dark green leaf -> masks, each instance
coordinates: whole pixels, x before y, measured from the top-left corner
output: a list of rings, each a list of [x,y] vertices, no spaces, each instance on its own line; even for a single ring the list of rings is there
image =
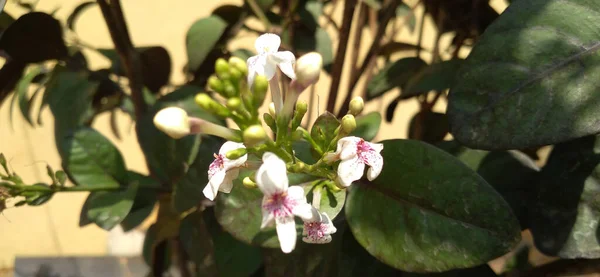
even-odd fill
[[[295,153],[296,157],[305,163],[309,164],[313,164],[317,162],[317,161],[320,157],[317,153],[308,142],[304,141],[296,141],[292,143],[293,150]]]
[[[90,7],[97,3],[93,1],[88,1],[90,2],[84,2],[75,7],[75,8],[72,13],[71,13],[67,19],[66,24],[69,29],[74,30],[75,30],[75,23],[78,18],[79,18],[80,14]]]
[[[472,170],[447,153],[423,142],[407,140],[391,140],[383,142],[384,148],[382,152],[385,162],[381,175],[371,182],[364,180],[355,183],[350,192],[345,206],[348,223],[357,240],[373,255],[387,264],[399,269],[414,272],[439,272],[454,269],[471,267],[485,263],[510,251],[520,241],[520,231],[519,224],[508,205],[497,192]]]
[[[227,26],[226,22],[218,16],[213,15],[201,19],[195,22],[188,31],[186,37],[186,50],[188,58],[188,70],[193,72],[198,69],[223,34]]]
[[[67,176],[65,172],[61,170],[59,170],[55,172],[55,176],[57,180],[60,185],[65,186],[67,180]]]
[[[21,113],[30,125],[33,126],[33,123],[31,118],[29,109],[30,107],[29,102],[29,98],[28,94],[30,85],[33,79],[41,73],[41,67],[37,66],[31,68],[31,70],[27,72],[23,78],[17,83],[15,94],[18,99],[19,106]],[[12,108],[11,110],[11,117],[12,115]],[[13,103],[15,101],[13,97]]]
[[[357,242],[352,233],[346,226],[337,226],[338,228],[336,235],[341,236],[342,241],[340,246],[339,257],[339,276],[358,277],[368,276],[387,277],[402,276],[401,272],[381,262],[371,255]]]
[[[424,274],[416,273],[404,273],[401,277],[497,277],[496,273],[486,264],[485,264],[471,268],[450,270],[442,273],[428,273]]]
[[[94,192],[93,192],[89,194],[81,208],[79,220],[79,227],[83,227],[87,225],[92,223],[93,222],[89,219],[87,214],[89,209],[90,202],[93,197]]]
[[[265,262],[265,272],[264,276],[270,277],[281,276],[345,276],[343,275],[337,275],[336,259],[337,251],[336,246],[334,242],[326,244],[311,244],[298,242],[295,249],[289,254],[284,254],[278,249],[267,249],[263,250]],[[333,238],[337,240],[341,238],[337,237]]]
[[[396,87],[405,85],[414,75],[427,65],[423,60],[415,57],[408,58],[404,58],[391,63],[375,75],[367,85],[367,101],[378,97],[382,95],[386,92]]]
[[[179,233],[179,239],[186,252],[197,267],[197,276],[218,276],[217,271],[215,257],[215,246],[207,225],[203,218],[203,213],[195,212],[186,216],[181,222]]]
[[[26,192],[28,193],[23,193],[23,196],[25,196],[27,204],[30,206],[39,206],[45,203],[51,199],[54,193],[52,192]],[[31,186],[36,187],[40,187],[50,189],[49,185],[42,183],[38,183]]]
[[[578,258],[600,258],[600,252],[600,189],[598,185],[600,173],[600,141],[597,137],[590,136],[556,145],[540,174],[539,181],[536,186],[536,193],[530,215],[531,229],[535,242],[536,247],[545,254],[571,259]]]
[[[457,76],[456,84],[450,91],[448,113],[453,135],[467,146],[483,149],[520,149],[557,143],[600,132],[600,125],[595,123],[600,120],[600,94],[596,93],[600,80],[600,36],[597,31],[600,27],[600,1],[588,1],[530,0],[526,1],[517,1],[508,7],[504,13],[488,27],[473,49]]]
[[[171,59],[166,49],[160,46],[155,46],[143,49],[140,54],[140,59],[142,67],[142,72],[144,84],[148,89],[154,92],[158,92],[160,88],[168,84],[171,72]]]
[[[59,22],[51,16],[45,13],[39,12],[25,13],[5,30],[0,38],[0,49],[3,50],[13,59],[27,63],[35,63],[53,59],[59,59],[67,56],[67,49],[62,37],[62,30]]]
[[[331,142],[335,137],[335,131],[340,125],[340,123],[336,116],[328,112],[325,112],[318,117],[315,121],[311,129],[311,137],[319,146],[323,152],[327,152],[329,150],[328,147]]]
[[[135,185],[139,188],[135,196],[131,210],[120,224],[124,231],[126,232],[135,228],[141,224],[152,212],[157,201],[158,197],[157,190],[149,188],[152,187],[157,188],[161,185],[150,177],[132,171],[128,171],[128,185],[131,186]]]
[[[448,122],[446,114],[433,112],[427,112],[424,111],[416,113],[411,120],[409,124],[409,131],[408,138],[421,140],[430,143],[435,143],[443,140],[446,135],[448,134],[449,130]]]
[[[61,140],[59,148],[63,163],[63,168],[68,171],[74,183],[81,186],[94,187],[117,187],[127,182],[127,172],[123,158],[117,148],[107,139],[102,134],[91,128],[84,127],[75,131]]]
[[[376,136],[380,128],[381,123],[382,119],[379,112],[373,112],[356,118],[357,128],[350,135],[355,136],[361,137],[366,140],[369,141],[373,140]]]
[[[333,181],[327,180],[317,180],[317,181],[306,183],[302,185],[305,191],[307,198],[308,203],[312,203],[314,205],[315,202],[313,201],[316,190],[318,189],[321,196],[321,200],[319,202],[319,211],[324,212],[333,220],[341,211],[344,205],[346,194],[346,190],[334,190],[335,185]]]
[[[122,221],[124,220],[131,210],[138,190],[138,186],[134,184],[127,187],[127,189],[122,191],[98,192],[91,195],[87,213],[87,217],[101,228],[109,231]]]
[[[146,264],[151,267],[159,266],[163,268],[169,268],[171,261],[172,250],[171,246],[168,241],[164,240],[158,240],[159,225],[153,224],[147,230],[143,245],[142,256]],[[158,261],[155,255],[157,248],[161,248],[164,252],[164,256],[162,260]]]
[[[451,88],[459,68],[464,60],[455,59],[453,60],[445,61],[428,66],[424,68],[413,77],[406,85],[402,91],[401,96],[403,98],[408,98],[432,91],[442,91]]]

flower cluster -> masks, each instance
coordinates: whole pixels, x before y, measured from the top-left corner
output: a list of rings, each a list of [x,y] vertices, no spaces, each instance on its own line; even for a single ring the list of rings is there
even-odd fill
[[[236,130],[190,116],[183,109],[176,107],[165,108],[155,115],[154,122],[158,129],[176,139],[191,134],[206,134],[218,136],[226,140],[214,158],[208,169],[208,183],[202,193],[211,201],[217,199],[218,192],[230,193],[241,170],[255,170],[254,174],[244,178],[243,183],[246,187],[259,189],[263,195],[261,228],[275,227],[282,252],[289,253],[294,249],[297,242],[296,217],[303,221],[302,241],[309,243],[328,243],[336,231],[331,216],[320,210],[321,195],[313,195],[312,203],[308,203],[304,187],[290,184],[288,173],[300,173],[313,176],[320,180],[328,180],[325,189],[334,190],[344,189],[362,178],[367,167],[367,180],[373,180],[382,172],[383,159],[380,153],[384,145],[366,141],[362,138],[350,135],[356,127],[355,115],[361,113],[364,103],[359,96],[350,102],[350,112],[336,124],[333,134],[315,134],[300,126],[308,107],[306,103],[297,100],[304,90],[318,81],[322,67],[322,56],[313,52],[304,55],[297,60],[291,51],[279,51],[281,40],[276,34],[264,34],[257,39],[255,45],[258,54],[244,61],[234,57],[227,61],[220,59],[215,66],[215,74],[208,79],[208,88],[227,100],[224,105],[206,93],[196,95],[196,103],[202,108],[220,117],[233,120],[241,129]],[[318,160],[315,164],[307,164],[296,156],[291,144],[301,139],[311,145]],[[258,114],[258,110],[270,88],[272,102],[268,113],[262,114],[262,121]],[[288,77],[286,95],[281,94],[278,69]],[[274,138],[269,137],[263,127],[263,123],[270,127],[274,134]]]

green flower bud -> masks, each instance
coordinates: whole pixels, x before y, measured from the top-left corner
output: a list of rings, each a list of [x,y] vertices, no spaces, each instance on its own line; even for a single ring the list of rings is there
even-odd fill
[[[247,154],[247,149],[245,148],[237,148],[239,149],[232,150],[226,153],[226,157],[231,160],[239,159],[241,157]]]
[[[341,127],[340,131],[345,135],[349,134],[356,129],[356,121],[353,115],[347,114],[349,115],[345,115],[342,119]]]
[[[242,77],[243,76],[241,71],[235,68],[231,67],[230,66],[229,72],[230,78],[232,82],[236,83],[240,81]]]
[[[274,119],[270,114],[266,113],[264,114],[263,115],[263,120],[271,129],[271,130],[275,132],[276,130],[276,124]]]
[[[238,57],[234,56],[231,56],[229,60],[229,65],[234,68],[235,68],[240,71],[243,75],[247,75],[248,73],[248,69],[246,61],[245,61]]]
[[[226,105],[230,110],[235,111],[239,110],[241,106],[242,102],[241,102],[240,98],[236,97],[233,97],[228,99]]]
[[[219,58],[215,63],[215,71],[217,75],[219,78],[224,79],[230,79],[228,78],[229,72],[229,66],[228,62],[224,59],[223,58]]]
[[[253,98],[253,102],[259,106],[263,104],[268,89],[269,83],[265,76],[259,75],[257,75],[254,80],[253,87],[252,86]]]
[[[308,105],[305,101],[298,101],[296,104],[296,108],[292,121],[292,130],[296,130],[300,125],[307,111]]]
[[[349,113],[355,116],[361,113],[364,107],[364,102],[362,98],[360,97],[356,97],[352,99],[349,105]]]
[[[222,105],[217,102],[208,95],[209,94],[204,93],[200,93],[195,96],[195,101],[197,105],[206,110],[214,114],[218,115],[222,117],[226,117],[229,116],[230,112]]]
[[[272,102],[271,102],[268,107],[269,114],[274,118],[276,117],[275,104]]]
[[[295,130],[292,134],[292,140],[296,141],[301,139],[303,138],[303,134],[302,130],[296,129],[298,130]]]
[[[233,83],[229,80],[225,80],[223,81],[224,87],[223,96],[228,97],[233,97],[238,95],[238,92],[236,88]]]
[[[246,146],[249,147],[256,145],[261,143],[267,139],[267,135],[265,131],[262,126],[258,125],[252,125],[243,132],[243,141]]]
[[[223,94],[224,87],[223,83],[217,76],[213,75],[211,75],[208,79],[208,85],[210,89],[221,94],[222,92]]]
[[[249,177],[245,177],[242,182],[242,183],[245,187],[253,189],[253,188],[257,188],[257,184]]]

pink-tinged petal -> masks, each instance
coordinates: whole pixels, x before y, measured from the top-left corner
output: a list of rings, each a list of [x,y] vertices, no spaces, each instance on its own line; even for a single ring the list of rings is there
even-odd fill
[[[338,176],[341,183],[344,187],[348,187],[355,181],[361,178],[364,172],[365,165],[359,157],[354,157],[354,158],[341,161],[338,167]]]
[[[272,53],[277,52],[280,46],[281,40],[279,36],[275,34],[270,33],[266,33],[260,36],[259,36],[255,42],[255,47],[256,51],[260,54],[265,53]]]
[[[381,155],[377,152],[372,150],[365,153],[363,153],[363,157],[365,160],[366,164],[370,166],[370,167],[367,172],[367,177],[369,181],[371,181],[378,177],[382,170],[383,165],[384,161]]]
[[[358,144],[361,140],[361,138],[355,137],[344,137],[338,141],[338,147],[340,150],[340,159],[345,160],[350,159],[356,156],[357,154],[357,146]]]
[[[259,228],[263,229],[273,224],[275,217],[273,213],[268,210],[263,208],[262,211],[262,218],[261,227]],[[266,195],[264,198],[263,196],[263,202],[262,206],[264,207],[266,202],[270,200]]]
[[[294,249],[296,244],[297,236],[295,222],[293,217],[284,217],[276,219],[276,229],[282,252],[287,253],[291,253]]]
[[[304,236],[302,239],[304,242],[314,244],[324,244],[329,243],[332,241],[332,237],[330,235],[326,235],[322,237],[308,236]]]
[[[293,53],[289,51],[280,51],[282,52],[278,52],[270,54],[269,57],[274,63],[278,65],[282,72],[290,78],[295,80],[296,76],[293,66],[295,62],[295,57]]]
[[[262,192],[266,195],[272,195],[276,193],[284,192],[288,189],[289,181],[287,175],[287,169],[284,161],[282,160],[274,154],[267,151],[263,156],[263,163],[257,171],[256,175],[256,179],[257,185]]]
[[[383,149],[384,148],[383,144],[378,143],[374,143],[366,142],[372,149],[378,153],[380,153]]]

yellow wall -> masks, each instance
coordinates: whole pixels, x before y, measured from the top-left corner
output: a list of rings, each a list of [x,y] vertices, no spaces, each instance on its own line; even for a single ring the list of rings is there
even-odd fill
[[[4,216],[0,216],[0,268],[11,268],[16,255],[101,255],[106,253],[106,232],[95,226],[78,228],[79,209],[86,197],[85,193],[57,194],[49,203],[40,207],[11,208],[4,211]],[[183,81],[182,69],[186,60],[184,38],[188,27],[196,20],[206,15],[219,4],[239,4],[243,1],[190,0],[162,1],[158,0],[129,0],[122,3],[134,45],[162,45],[170,52],[173,64],[172,82],[176,84]],[[0,108],[0,149],[10,161],[10,166],[29,183],[46,180],[45,167],[48,163],[58,170],[60,160],[54,144],[52,118],[48,110],[43,112],[43,125],[32,129],[16,110],[13,116],[12,128],[9,119],[9,99]],[[94,126],[115,143],[122,152],[128,168],[141,172],[146,172],[141,153],[136,141],[131,121],[124,116],[120,117],[119,126],[123,139],[118,141],[109,130],[107,116],[101,116]],[[109,47],[113,46],[99,10],[95,7],[87,10],[79,20],[76,29],[79,39],[88,44],[98,47]],[[405,101],[399,105],[394,123],[384,123],[378,139],[405,137],[408,119],[417,111],[416,101]],[[37,9],[50,12],[59,6],[57,17],[63,21],[82,0],[41,0]],[[329,78],[322,78],[315,90],[320,99],[320,107],[311,106],[313,117],[324,109],[330,84]],[[384,112],[387,104],[398,94],[393,91],[367,107],[367,111],[378,110]],[[254,36],[240,31],[239,39],[232,43],[234,49],[241,45],[252,49]],[[87,53],[93,68],[108,66],[108,61],[93,53]],[[424,47],[430,50],[434,33],[431,22],[427,20]],[[416,35],[403,30],[395,36],[404,42],[416,42]],[[25,12],[10,0],[5,9],[14,17]],[[503,0],[492,0],[493,5],[500,11],[506,7]],[[363,36],[363,48],[367,47],[372,36],[366,32]],[[338,22],[342,6],[338,5],[334,16]],[[347,75],[342,81],[341,90],[346,89]],[[67,41],[72,41],[73,35],[66,34]],[[443,102],[436,109],[445,110]],[[447,42],[451,37],[447,36],[443,38]],[[417,14],[421,13],[420,7]]]

